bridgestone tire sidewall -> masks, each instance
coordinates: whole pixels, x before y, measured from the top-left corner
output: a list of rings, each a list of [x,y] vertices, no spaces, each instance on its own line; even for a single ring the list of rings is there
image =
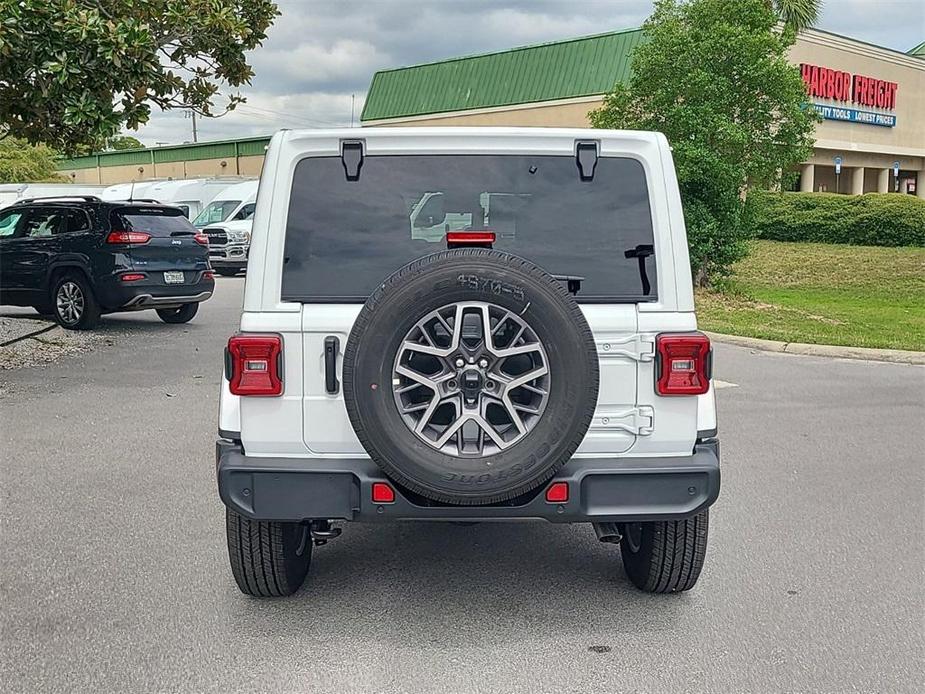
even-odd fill
[[[389,477],[414,492],[440,502],[467,505],[494,503],[523,495],[547,481],[569,459],[583,439],[594,413],[599,385],[598,364],[593,336],[579,307],[558,281],[526,260],[501,252],[484,249],[465,249],[438,253],[415,261],[393,275],[370,297],[355,323],[345,350],[343,373],[344,395],[350,420],[364,448]],[[455,302],[484,301],[509,309],[522,317],[534,331],[546,350],[550,387],[546,409],[532,431],[508,449],[482,458],[448,456],[427,445],[409,430],[395,406],[392,385],[394,360],[400,343],[418,320],[431,311]]]

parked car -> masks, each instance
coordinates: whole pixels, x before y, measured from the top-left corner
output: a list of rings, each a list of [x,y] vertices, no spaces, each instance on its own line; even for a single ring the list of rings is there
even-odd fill
[[[198,228],[204,228],[211,225],[228,221],[244,220],[252,216],[255,208],[258,186],[258,181],[254,180],[229,185],[215,197],[194,219],[193,224]]]
[[[104,201],[94,196],[25,199],[0,211],[0,303],[33,307],[42,314],[52,314],[60,325],[71,330],[93,328],[102,313],[154,309],[166,323],[186,323],[196,315],[200,303],[210,298],[214,289],[214,277],[208,261],[207,240],[176,207],[144,202]]]
[[[546,520],[555,523],[590,523],[600,541],[620,545],[625,573],[639,589],[659,593],[689,590],[697,582],[707,553],[708,509],[719,496],[720,474],[710,339],[697,330],[685,227],[670,146],[663,135],[649,132],[486,128],[370,128],[358,139],[356,130],[282,131],[271,138],[254,219],[240,331],[227,342],[216,451],[219,495],[226,507],[226,535],[232,574],[241,592],[256,596],[285,596],[299,589],[309,568],[313,548],[339,536],[342,522]]]
[[[253,213],[243,219],[224,222],[220,224],[205,227],[201,232],[209,239],[209,252],[210,262],[215,271],[224,276],[233,276],[247,268]]]

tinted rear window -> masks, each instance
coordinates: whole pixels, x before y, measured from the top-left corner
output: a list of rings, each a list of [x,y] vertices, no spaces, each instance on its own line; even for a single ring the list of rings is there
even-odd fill
[[[193,235],[196,231],[181,209],[149,208],[137,207],[139,208],[123,208],[113,211],[111,222],[114,229],[132,231],[144,231],[155,237],[166,237],[183,232]]]
[[[282,289],[283,301],[364,301],[383,279],[415,258],[445,249],[446,231],[491,230],[497,235],[494,247],[530,259],[554,275],[582,278],[578,301],[655,301],[656,273],[654,256],[643,258],[644,280],[637,255],[652,249],[653,233],[645,174],[640,162],[626,158],[600,158],[592,181],[581,181],[574,156],[476,155],[366,156],[358,181],[347,181],[340,157],[305,158],[296,166],[288,216]]]

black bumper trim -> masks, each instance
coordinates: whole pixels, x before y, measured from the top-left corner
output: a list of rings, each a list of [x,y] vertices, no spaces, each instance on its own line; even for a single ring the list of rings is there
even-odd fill
[[[397,500],[390,504],[376,504],[371,499],[372,483],[389,481],[370,459],[262,458],[245,456],[240,444],[220,439],[215,446],[219,494],[225,505],[250,519],[272,521],[295,521],[329,519],[378,522],[400,520],[484,520],[543,519],[553,522],[614,521],[618,522],[678,519],[689,517],[710,506],[718,497],[720,486],[719,445],[715,440],[697,444],[692,456],[664,458],[572,458],[551,481],[568,481],[570,493],[566,504],[547,503],[542,492],[522,505],[464,506],[424,506],[413,503],[394,485]]]

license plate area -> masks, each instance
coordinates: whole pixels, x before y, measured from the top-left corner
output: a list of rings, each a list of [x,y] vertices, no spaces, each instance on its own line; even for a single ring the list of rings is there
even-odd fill
[[[165,284],[183,284],[185,280],[183,271],[167,271],[163,273],[164,277]]]

